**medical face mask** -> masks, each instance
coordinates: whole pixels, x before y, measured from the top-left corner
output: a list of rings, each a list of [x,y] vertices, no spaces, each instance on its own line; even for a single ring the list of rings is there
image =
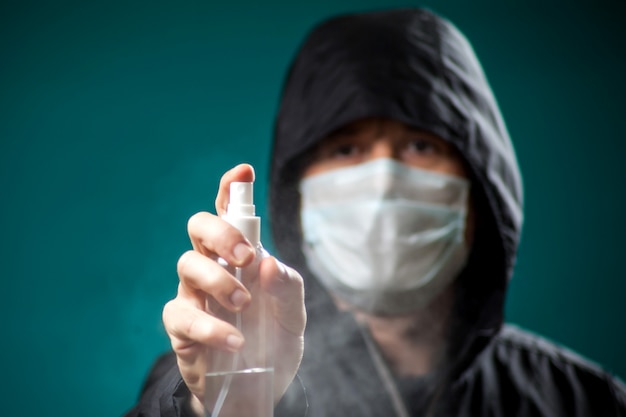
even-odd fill
[[[470,182],[461,178],[409,167],[389,159],[377,159],[373,161],[315,175],[302,180],[300,185],[303,246],[309,268],[330,291],[349,303],[369,313],[388,315],[405,313],[425,307],[451,283],[465,265],[468,253],[464,239],[465,222]]]

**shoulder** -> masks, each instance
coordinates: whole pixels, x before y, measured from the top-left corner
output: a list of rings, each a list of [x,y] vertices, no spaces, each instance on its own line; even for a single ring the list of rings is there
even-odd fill
[[[600,366],[600,365],[565,347],[536,334],[530,332],[513,325],[505,325],[500,332],[494,339],[492,354],[498,359],[508,362],[514,361],[520,361],[520,365],[525,365],[530,374],[542,367],[563,371],[575,372],[578,376],[594,379],[615,379]]]
[[[593,415],[616,416],[626,414],[626,389],[621,381],[605,371],[598,365],[576,353],[539,336],[510,325],[506,325],[461,377],[457,386],[463,394],[476,395],[477,391],[497,402],[499,407],[534,410],[527,415],[543,415],[564,416]]]

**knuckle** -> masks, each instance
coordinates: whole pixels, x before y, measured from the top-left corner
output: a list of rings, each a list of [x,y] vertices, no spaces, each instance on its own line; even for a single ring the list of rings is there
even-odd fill
[[[189,270],[189,265],[194,257],[195,256],[194,251],[190,250],[189,250],[185,252],[179,257],[177,264],[177,272],[180,278],[181,278],[187,274],[185,273]]]
[[[192,370],[188,370],[190,371],[185,372],[185,382],[189,385],[193,386],[199,384],[202,380],[202,375],[199,373]]]
[[[210,339],[214,333],[214,327],[210,323],[206,323],[202,318],[197,315],[191,315],[184,325],[184,332],[192,339],[198,341],[203,340]]]
[[[174,317],[176,317],[177,307],[177,300],[175,299],[167,302],[164,306],[162,310],[162,320],[167,332],[171,329],[171,322]]]
[[[188,219],[187,224],[187,229],[189,234],[192,234],[193,231],[197,229],[202,222],[203,220],[206,216],[206,212],[199,212],[194,214]]]

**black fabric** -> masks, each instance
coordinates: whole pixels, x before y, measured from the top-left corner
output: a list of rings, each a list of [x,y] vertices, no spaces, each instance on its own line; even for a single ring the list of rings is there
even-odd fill
[[[456,296],[453,325],[450,330],[446,365],[424,378],[397,379],[395,384],[411,416],[626,416],[626,391],[621,383],[587,361],[543,339],[513,327],[502,325],[506,288],[513,269],[522,226],[522,184],[513,146],[486,78],[467,40],[452,24],[430,12],[416,8],[339,16],[317,26],[308,36],[294,60],[285,83],[275,127],[270,178],[270,213],[274,241],[282,260],[304,275],[308,321],[305,337],[305,353],[298,376],[276,409],[276,417],[328,417],[335,416],[386,417],[396,415],[389,389],[381,376],[359,326],[350,314],[338,311],[327,292],[307,269],[301,249],[298,183],[310,149],[328,134],[347,123],[368,117],[387,117],[436,134],[456,147],[466,161],[472,184],[472,200],[477,216],[477,231],[468,263],[455,284]],[[156,365],[133,415],[158,416],[179,416],[185,390],[171,356]]]
[[[153,366],[142,388],[140,398],[137,404],[124,415],[128,417],[171,416],[189,417],[194,416],[189,407],[189,399],[190,393],[183,381],[177,366],[175,356],[172,352],[159,357]]]
[[[441,385],[432,379],[399,381],[398,385],[411,416],[491,416],[495,417],[528,416],[577,416],[626,416],[626,388],[595,365],[543,339],[511,326],[505,326],[480,353],[457,379]],[[366,355],[364,346],[360,343],[349,346],[330,346],[318,354],[314,365],[310,362],[302,366],[301,373],[309,406],[306,416],[310,417],[347,416],[393,416],[394,414],[382,383]],[[302,390],[295,387],[295,393],[287,393],[299,399],[290,398],[291,403],[302,405],[304,401]],[[300,410],[293,412],[278,408],[276,416],[304,416]],[[346,322],[336,325],[345,331]]]
[[[432,380],[405,380],[397,383],[412,416],[476,417],[626,417],[626,386],[584,359],[543,339],[511,326],[504,326],[457,379],[446,384],[442,393],[438,395],[439,386]],[[316,344],[316,352],[309,351],[299,373],[300,380],[294,382],[275,410],[275,417],[389,417],[394,415],[390,400],[373,365],[356,324],[348,314],[340,313],[338,317],[315,330],[315,337],[328,337],[329,344]],[[182,407],[184,386],[176,367],[174,356],[171,352],[159,360],[152,371],[151,378],[162,382],[143,392],[139,403],[127,416],[157,416],[166,417],[191,416]]]

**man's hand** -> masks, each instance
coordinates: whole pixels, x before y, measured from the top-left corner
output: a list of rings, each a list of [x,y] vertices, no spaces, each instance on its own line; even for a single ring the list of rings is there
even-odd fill
[[[241,333],[232,325],[211,314],[206,308],[206,299],[210,296],[225,309],[234,312],[243,311],[249,306],[252,296],[245,286],[216,261],[222,257],[230,266],[241,267],[251,264],[255,257],[255,250],[241,233],[218,216],[224,214],[229,200],[229,187],[231,182],[254,182],[254,171],[250,165],[242,164],[225,173],[221,179],[216,201],[217,216],[205,212],[197,213],[188,220],[188,232],[193,249],[182,255],[178,262],[179,283],[177,296],[166,304],[163,311],[163,321],[177,359],[179,368],[185,382],[193,395],[192,406],[197,412],[201,412],[205,394],[205,373],[212,371],[208,351],[212,349],[234,352],[240,351],[246,343]],[[306,319],[302,278],[296,271],[282,264],[275,257],[266,257],[259,264],[259,284],[264,296],[269,297],[271,312],[274,319],[275,401],[279,400],[294,377],[299,366],[303,350],[303,336]]]

